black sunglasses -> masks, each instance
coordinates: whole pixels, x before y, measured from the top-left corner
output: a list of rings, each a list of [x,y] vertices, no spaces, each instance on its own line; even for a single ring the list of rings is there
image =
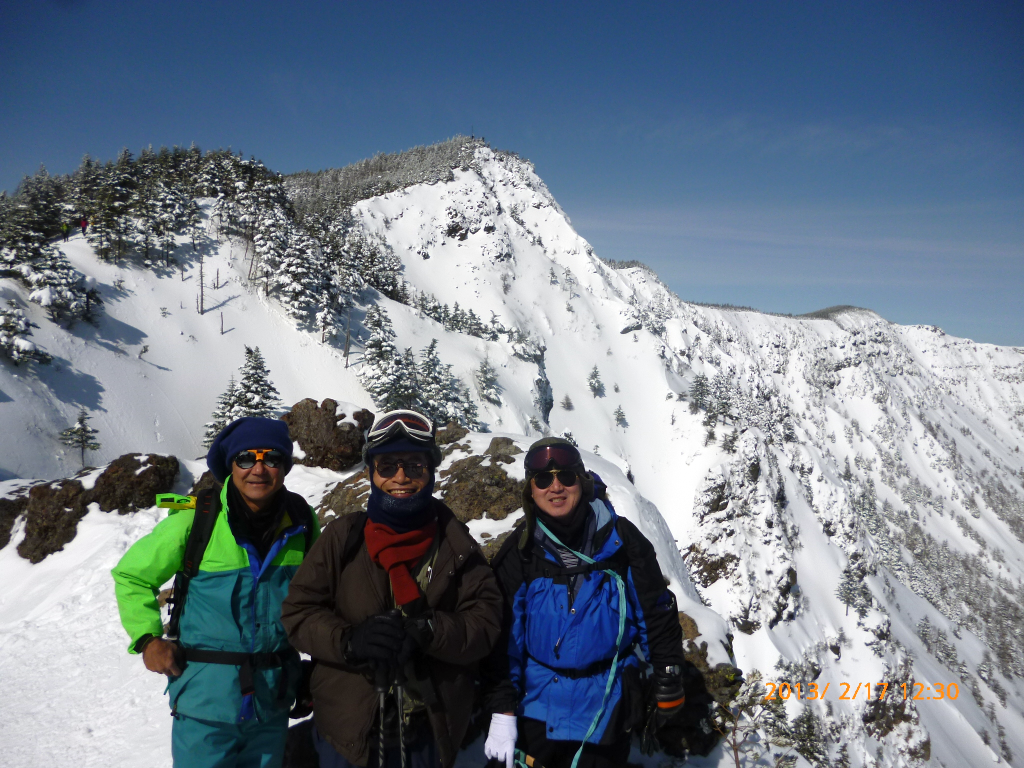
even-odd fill
[[[265,467],[270,468],[277,468],[283,466],[287,460],[283,453],[275,449],[253,449],[240,452],[234,457],[233,463],[241,469],[249,469],[255,466],[257,461],[262,461]]]
[[[383,478],[387,479],[393,477],[397,474],[399,467],[403,469],[406,477],[412,479],[420,479],[428,469],[429,465],[422,462],[408,462],[400,460],[395,462],[387,462],[375,463],[375,472]]]
[[[543,490],[551,486],[556,477],[562,486],[568,488],[575,486],[578,480],[578,476],[573,470],[553,470],[549,471],[540,472],[533,476],[533,480],[536,487]]]

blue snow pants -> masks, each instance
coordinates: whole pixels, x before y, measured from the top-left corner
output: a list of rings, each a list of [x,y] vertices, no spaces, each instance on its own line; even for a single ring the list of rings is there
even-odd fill
[[[287,713],[267,724],[254,719],[240,724],[228,724],[207,721],[175,714],[172,729],[172,752],[174,768],[281,768],[288,731]]]

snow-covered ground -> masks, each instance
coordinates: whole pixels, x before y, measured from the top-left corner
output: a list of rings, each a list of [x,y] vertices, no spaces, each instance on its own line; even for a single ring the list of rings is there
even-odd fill
[[[613,268],[595,257],[527,162],[479,148],[476,163],[447,183],[423,184],[360,202],[353,208],[359,227],[386,242],[404,264],[404,278],[415,291],[524,331],[544,353],[542,367],[505,338],[493,342],[446,329],[414,308],[368,292],[361,297],[387,309],[400,347],[418,352],[436,337],[440,356],[472,388],[472,373],[486,357],[498,371],[502,405],[477,401],[482,422],[524,446],[540,435],[530,420],[545,421],[540,401],[547,381],[554,399],[545,430],[570,431],[611,486],[612,499],[649,532],[680,600],[689,604],[709,637],[712,659],[724,660],[715,615],[728,619],[737,664],[778,681],[777,661],[790,664],[789,679],[813,677],[831,690],[823,701],[787,703],[792,716],[808,705],[824,721],[833,754],[846,742],[852,766],[910,766],[914,748],[928,742],[933,765],[978,766],[1024,752],[1021,616],[1024,538],[1024,351],[949,337],[936,328],[895,326],[869,311],[849,309],[818,318],[792,318],[682,303],[643,267]],[[104,447],[88,457],[96,465],[133,450],[200,457],[203,426],[248,346],[259,346],[285,403],[328,397],[374,409],[358,378],[362,334],[346,368],[339,343],[299,329],[245,278],[248,262],[241,244],[217,240],[204,257],[205,314],[196,313],[199,265],[193,256],[182,274],[100,262],[80,236],[61,246],[76,268],[96,279],[106,306],[97,324],[58,328],[10,281],[0,279],[0,298],[16,298],[39,326],[31,339],[55,357],[52,366],[0,366],[0,479],[66,477],[78,469],[78,456],[55,439],[84,405]],[[157,511],[122,516],[91,511],[66,549],[33,566],[15,554],[19,531],[0,553],[0,742],[11,765],[139,765],[137,754],[157,755],[143,764],[166,765],[168,717],[158,686],[124,650],[107,572],[124,548],[156,523]],[[877,683],[910,654],[916,682],[959,684],[959,698],[916,701],[916,715],[883,736],[865,721],[865,698],[840,700],[841,683]],[[723,376],[737,406],[707,445],[704,416],[682,399],[698,374]],[[863,617],[836,598],[843,573],[860,557],[864,570]],[[313,500],[335,480],[322,470],[296,470],[295,480]],[[605,388],[594,397],[586,379],[596,365]],[[741,430],[734,454],[721,445],[733,429]],[[466,238],[445,235],[454,221]]]

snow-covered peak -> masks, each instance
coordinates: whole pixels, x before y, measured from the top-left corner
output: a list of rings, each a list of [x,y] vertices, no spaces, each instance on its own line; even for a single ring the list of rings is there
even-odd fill
[[[840,306],[799,318],[683,302],[646,267],[602,262],[572,226],[528,161],[478,144],[454,146],[443,172],[401,175],[402,157],[389,158],[388,192],[367,197],[302,178],[287,187],[296,202],[345,200],[343,210],[325,203],[317,211],[400,263],[403,288],[385,296],[364,285],[338,318],[335,336],[297,325],[267,275],[253,266],[253,245],[219,227],[214,200],[200,203],[207,239],[202,261],[203,313],[197,312],[201,261],[181,235],[173,270],[137,259],[103,262],[80,236],[58,245],[75,268],[92,279],[105,307],[94,325],[56,326],[22,284],[0,279],[0,288],[36,325],[31,342],[54,357],[52,365],[0,366],[1,479],[68,476],[79,458],[56,440],[83,406],[91,412],[102,448],[89,456],[93,464],[133,450],[199,457],[204,426],[248,346],[260,348],[283,402],[327,398],[375,408],[360,379],[368,333],[362,322],[371,304],[385,309],[395,333],[395,347],[419,358],[434,338],[438,357],[467,388],[485,427],[525,445],[544,434],[570,433],[603,475],[632,479],[635,492],[616,500],[646,522],[679,592],[689,589],[675,569],[684,561],[700,601],[729,622],[737,664],[771,679],[831,686],[824,700],[787,702],[792,717],[806,710],[821,720],[821,739],[835,761],[844,743],[852,766],[912,764],[925,747],[945,765],[978,765],[1024,753],[1024,646],[1019,631],[1024,601],[1024,351],[951,337],[934,327],[893,325],[869,310]],[[886,711],[860,697],[841,699],[842,685],[883,681],[958,684],[956,700],[885,701]],[[485,394],[476,376],[485,360],[495,371]],[[351,330],[351,354],[343,356],[346,331]]]

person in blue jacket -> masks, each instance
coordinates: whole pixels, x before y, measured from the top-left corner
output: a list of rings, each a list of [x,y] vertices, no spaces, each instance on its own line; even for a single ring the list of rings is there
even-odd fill
[[[493,713],[485,745],[485,756],[508,767],[538,763],[547,768],[607,768],[626,765],[633,733],[645,725],[648,710],[661,722],[679,712],[684,702],[682,633],[675,601],[659,568],[653,547],[632,522],[618,516],[605,494],[605,485],[595,473],[587,472],[577,448],[562,438],[545,438],[533,444],[525,456],[526,482],[523,494],[524,520],[515,528],[491,563],[504,596],[503,634],[483,671],[485,705]],[[650,682],[645,686],[640,679],[645,672]]]

